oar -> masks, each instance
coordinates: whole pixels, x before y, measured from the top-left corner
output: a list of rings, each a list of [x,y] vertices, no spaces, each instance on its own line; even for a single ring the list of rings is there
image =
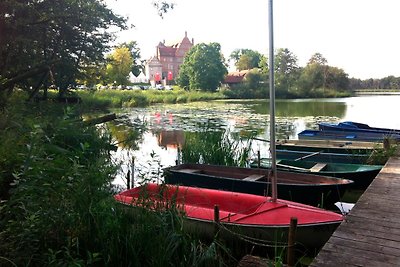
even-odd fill
[[[316,152],[315,152],[311,154],[298,158],[293,161],[297,161],[305,159],[319,154],[323,152],[323,150],[320,151]]]
[[[288,165],[277,163],[277,166],[287,168],[298,170],[305,171],[310,171],[310,169],[298,167],[294,166]]]

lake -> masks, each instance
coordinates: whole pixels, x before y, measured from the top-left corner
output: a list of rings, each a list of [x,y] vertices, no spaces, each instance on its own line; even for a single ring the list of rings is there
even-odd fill
[[[118,149],[113,155],[115,159],[122,162],[120,173],[113,183],[122,187],[126,187],[126,178],[128,170],[134,173],[135,184],[146,179],[152,181],[157,180],[164,167],[174,165],[178,157],[178,151],[184,141],[185,133],[196,132],[206,125],[210,131],[224,129],[231,133],[237,133],[242,136],[252,133],[261,139],[269,140],[269,100],[217,100],[219,101],[198,102],[183,104],[156,105],[145,108],[134,108],[114,110],[119,118],[118,123],[111,128],[115,139],[119,144]],[[318,129],[317,122],[336,122],[349,120],[368,124],[375,127],[395,128],[400,129],[400,121],[397,117],[400,112],[400,95],[371,95],[346,98],[326,99],[276,100],[276,139],[297,139],[297,134],[305,129]],[[262,156],[268,156],[268,143],[254,140],[252,144],[252,152],[255,156],[259,150]],[[133,140],[129,147],[125,144],[127,140]]]

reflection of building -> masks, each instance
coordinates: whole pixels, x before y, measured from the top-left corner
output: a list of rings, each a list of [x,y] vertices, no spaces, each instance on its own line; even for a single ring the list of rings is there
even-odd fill
[[[170,131],[161,131],[158,135],[158,145],[162,147],[169,148],[177,148],[177,147],[181,148],[184,143],[184,132],[181,130],[174,130]]]
[[[166,45],[165,41],[158,44],[156,48],[156,55],[147,61],[146,66],[146,74],[149,80],[153,83],[162,83],[166,84],[167,80],[173,80],[178,75],[180,67],[187,52],[191,49],[194,44],[194,40],[190,41],[187,36],[187,32],[185,32],[185,36],[180,42],[170,45]]]

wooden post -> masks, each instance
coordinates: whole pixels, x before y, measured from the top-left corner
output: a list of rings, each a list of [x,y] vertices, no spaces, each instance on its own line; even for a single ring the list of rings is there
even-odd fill
[[[178,144],[177,149],[177,154],[176,165],[179,165],[181,162],[180,152],[180,148]]]
[[[289,267],[293,267],[294,265],[294,249],[296,233],[297,223],[297,218],[295,217],[291,217],[289,230],[288,239],[288,243],[287,262],[287,266]]]
[[[128,170],[126,178],[127,180],[127,188],[129,191],[130,187],[130,170]]]
[[[385,136],[383,140],[383,147],[385,152],[388,152],[390,148],[390,141],[389,137]]]
[[[216,205],[214,207],[214,234],[217,234],[219,230],[219,225],[220,221],[219,214],[219,207],[220,206]]]
[[[135,186],[134,171],[135,163],[135,159],[132,155],[131,166],[131,183],[133,189]]]

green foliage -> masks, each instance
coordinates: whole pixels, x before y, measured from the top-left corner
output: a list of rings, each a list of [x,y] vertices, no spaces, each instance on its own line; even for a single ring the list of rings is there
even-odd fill
[[[141,60],[140,49],[136,41],[130,41],[132,42],[124,43],[119,47],[127,47],[129,50],[130,51],[133,62],[131,69],[132,74],[136,76],[136,77],[142,72],[144,72],[144,60]]]
[[[28,78],[16,80],[16,85],[29,91],[30,86],[37,87],[42,83],[46,87],[53,83],[64,92],[77,76],[81,67],[95,65],[103,60],[103,53],[108,49],[108,45],[114,36],[107,30],[112,27],[125,29],[125,19],[116,15],[99,0],[78,1],[72,0],[42,1],[32,0],[25,1],[11,0],[2,2],[0,10],[0,23],[1,27],[0,52],[2,59],[0,63],[0,76],[7,78],[14,78],[22,74],[26,74]],[[50,67],[52,71],[50,75],[45,75]],[[8,86],[12,88],[12,84]]]
[[[135,107],[139,107],[148,106],[149,104],[162,103],[181,103],[219,99],[225,98],[221,93],[216,93],[196,91],[187,91],[175,88],[177,89],[164,91],[156,90],[147,90],[143,91],[131,90],[102,90],[90,92],[88,91],[79,91],[78,93],[85,105],[80,108],[91,109],[91,110],[96,109],[104,110],[108,108]]]
[[[29,266],[223,266],[224,251],[217,242],[206,245],[183,231],[181,213],[171,204],[169,209],[161,209],[154,212],[144,209],[123,209],[114,201],[111,183],[117,167],[111,160],[109,150],[111,138],[106,128],[98,130],[94,127],[83,127],[77,122],[81,117],[70,108],[63,112],[55,106],[48,110],[48,106],[27,106],[26,110],[1,114],[6,116],[0,136],[0,141],[13,141],[14,150],[6,151],[0,148],[2,169],[0,178],[11,177],[10,195],[1,194],[0,213],[0,265]]]
[[[234,60],[236,68],[240,71],[241,70],[247,70],[260,67],[260,63],[263,57],[259,52],[249,49],[236,49],[231,53],[230,58],[230,59]]]
[[[389,137],[388,137],[384,140],[384,145],[385,143],[387,145],[387,149],[383,149],[376,147],[375,147],[370,156],[368,159],[368,164],[379,165],[383,165],[387,162],[390,157],[394,156],[397,152],[399,147],[395,140],[393,140]]]
[[[214,131],[210,130],[208,126],[206,125],[201,128],[201,131],[192,133],[185,133],[185,142],[182,148],[182,159],[183,163],[200,163],[231,166],[246,166],[247,163],[250,156],[251,148],[251,137],[246,141],[241,140],[237,134],[231,134],[228,130]]]
[[[277,96],[279,93],[284,94],[294,87],[297,80],[299,76],[299,67],[297,62],[297,58],[291,51],[286,48],[285,49],[281,48],[280,50],[279,48],[275,57],[275,85]]]
[[[107,83],[117,85],[127,85],[129,82],[129,75],[131,71],[134,64],[133,59],[129,50],[127,47],[116,47],[113,53],[109,55],[107,59],[108,63],[106,69],[106,75],[105,79]]]
[[[227,69],[222,55],[220,49],[220,44],[216,43],[204,44],[206,43],[201,43],[192,47],[186,55],[183,63],[181,66],[179,74],[177,78],[177,82],[181,87],[193,90],[199,89],[212,92],[216,91],[227,72]]]

